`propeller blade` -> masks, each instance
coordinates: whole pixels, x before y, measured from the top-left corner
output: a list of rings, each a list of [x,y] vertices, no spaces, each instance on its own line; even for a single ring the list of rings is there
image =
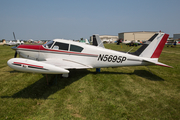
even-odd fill
[[[13,31],[14,40],[16,40],[15,33]]]
[[[14,55],[14,58],[18,57],[17,56],[17,50]]]
[[[18,53],[17,52],[17,46],[13,46],[13,47],[10,48],[14,50],[15,50],[14,58],[16,58]]]

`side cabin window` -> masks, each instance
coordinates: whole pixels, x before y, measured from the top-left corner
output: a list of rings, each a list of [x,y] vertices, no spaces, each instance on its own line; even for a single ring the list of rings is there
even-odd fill
[[[51,48],[52,44],[53,46],[54,41],[50,41],[43,45],[45,48]]]
[[[64,50],[68,51],[69,45],[69,44],[58,42],[56,42],[52,48],[53,49],[60,50]]]
[[[75,45],[70,45],[70,51],[79,52],[80,52],[84,49],[82,47]]]

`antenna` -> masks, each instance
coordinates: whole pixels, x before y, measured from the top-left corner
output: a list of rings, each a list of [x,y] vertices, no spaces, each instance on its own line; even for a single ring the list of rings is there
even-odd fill
[[[100,46],[103,45],[103,41],[102,40],[98,46],[102,47]]]
[[[134,47],[130,49],[127,53],[131,51]]]

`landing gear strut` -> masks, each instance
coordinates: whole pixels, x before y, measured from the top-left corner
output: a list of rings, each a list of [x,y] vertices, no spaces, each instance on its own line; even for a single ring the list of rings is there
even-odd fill
[[[66,78],[70,77],[69,76],[68,72],[67,74],[62,74],[62,77]]]

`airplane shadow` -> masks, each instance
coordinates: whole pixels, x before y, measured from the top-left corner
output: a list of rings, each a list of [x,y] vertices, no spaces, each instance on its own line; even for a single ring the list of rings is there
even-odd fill
[[[148,71],[144,70],[134,70],[134,72],[132,73],[116,72],[103,72],[95,73],[97,72],[92,72],[92,74],[119,74],[134,75],[135,74],[136,75],[147,79],[151,81],[163,81],[165,80],[160,77]]]
[[[87,70],[70,70],[70,76],[67,78],[62,78],[62,76],[60,75],[43,75],[43,78],[40,79],[34,83],[23,89],[16,93],[11,96],[0,96],[2,98],[23,98],[30,99],[28,98],[35,99],[48,99],[48,98],[50,95],[55,93],[60,90],[65,88],[67,86],[80,79],[89,73],[89,71]],[[17,71],[15,71],[10,72],[13,73]],[[48,79],[48,85],[47,82],[47,77]]]
[[[53,94],[60,90],[65,88],[67,86],[78,80],[88,74],[125,74],[132,75],[134,74],[152,81],[164,81],[163,79],[155,75],[148,71],[144,70],[136,70],[132,73],[114,72],[93,72],[86,70],[70,70],[70,76],[67,78],[62,78],[61,75],[47,75],[48,79],[49,86],[48,84],[47,86],[47,82],[46,75],[43,75],[44,77],[27,87],[14,94],[11,96],[0,96],[2,98],[23,98],[30,99],[28,98],[35,99],[49,99],[48,97],[52,94]]]
[[[147,79],[151,81],[163,81],[165,80],[160,77],[148,71],[144,70],[136,70],[135,69],[134,74]]]

